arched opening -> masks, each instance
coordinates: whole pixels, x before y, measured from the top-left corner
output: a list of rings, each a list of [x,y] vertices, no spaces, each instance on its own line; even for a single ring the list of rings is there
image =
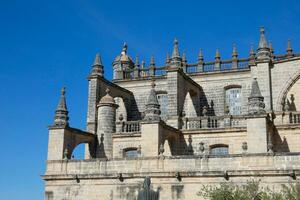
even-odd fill
[[[215,145],[211,145],[210,148],[210,155],[217,156],[224,156],[229,154],[229,146],[225,144],[217,144]]]
[[[82,143],[78,145],[73,149],[71,156],[71,159],[80,160],[84,160],[85,158],[85,145],[86,144]]]

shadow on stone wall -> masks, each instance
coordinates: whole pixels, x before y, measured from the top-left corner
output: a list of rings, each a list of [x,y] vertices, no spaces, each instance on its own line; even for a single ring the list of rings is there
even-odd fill
[[[286,137],[281,138],[281,137],[278,132],[277,128],[274,125],[273,128],[272,141],[274,146],[273,147],[274,152],[290,152],[289,146],[287,141]]]

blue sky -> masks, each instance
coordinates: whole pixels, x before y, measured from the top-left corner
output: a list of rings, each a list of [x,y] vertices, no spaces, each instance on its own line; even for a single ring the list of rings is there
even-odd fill
[[[196,62],[198,50],[203,47],[205,60],[213,60],[216,48],[220,48],[221,58],[231,58],[232,43],[237,43],[239,57],[247,57],[251,43],[257,45],[260,26],[265,26],[268,40],[272,40],[275,53],[284,53],[288,39],[292,40],[295,52],[300,49],[300,2],[296,0],[268,1],[189,1],[165,1],[159,0],[145,1],[73,0],[57,1],[31,0],[23,1],[12,0],[6,1],[0,0],[0,95],[1,116],[0,114],[1,136],[0,151],[2,155],[0,165],[0,199],[14,200],[21,199],[39,200],[43,198],[43,182],[40,177],[44,172],[47,150],[48,125],[52,123],[54,111],[58,101],[61,86],[67,86],[67,101],[70,114],[70,124],[74,127],[85,129],[87,104],[87,77],[96,52],[100,52],[105,68],[105,76],[111,80],[111,64],[115,56],[119,54],[124,40],[129,44],[128,53],[133,57],[138,55],[148,63],[151,55],[155,55],[156,65],[163,65],[167,52],[171,52],[173,39],[178,38],[181,52],[186,51],[188,62]]]

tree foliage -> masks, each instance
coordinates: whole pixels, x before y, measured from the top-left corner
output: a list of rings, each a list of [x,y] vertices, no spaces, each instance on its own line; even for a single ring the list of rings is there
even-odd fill
[[[300,183],[289,184],[287,185],[282,185],[282,189],[276,192],[268,188],[264,188],[260,186],[258,181],[250,180],[252,181],[247,181],[246,185],[235,185],[232,183],[222,183],[218,186],[213,187],[211,186],[204,186],[198,194],[198,195],[203,197],[209,200],[300,200]]]

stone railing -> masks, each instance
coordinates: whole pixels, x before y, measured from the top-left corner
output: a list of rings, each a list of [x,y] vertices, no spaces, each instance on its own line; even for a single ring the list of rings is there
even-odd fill
[[[140,121],[120,121],[116,122],[116,133],[136,133],[140,132]]]
[[[185,73],[189,74],[205,72],[222,71],[234,70],[245,69],[249,67],[248,62],[249,64],[249,60],[250,59],[246,58],[245,59],[229,60],[225,60],[217,62],[217,61],[198,63],[182,65],[182,68]],[[145,77],[165,76],[168,68],[170,66],[163,66],[159,67],[155,66],[151,66],[147,68],[140,68],[128,69],[125,71],[123,71],[123,79],[135,79]]]
[[[296,124],[300,125],[300,112],[295,111],[293,112],[277,112],[275,113],[276,117],[274,120],[275,121],[275,125],[288,125],[293,124],[298,125]]]
[[[220,60],[205,62],[191,63],[193,64],[182,63],[181,67],[185,73],[190,74],[210,72],[232,71],[247,69],[249,68],[249,64],[250,58],[243,58],[239,59]],[[166,75],[167,70],[169,66],[150,66],[146,68],[136,68],[124,71],[123,72],[123,77],[120,79],[136,79],[145,77],[164,76]],[[271,59],[275,62],[280,62],[280,61],[295,57],[300,57],[300,54],[293,54],[289,55],[288,54],[284,55],[273,55]]]
[[[235,128],[242,127],[246,127],[246,121],[244,116],[233,116],[227,115],[225,116],[210,116],[192,117],[189,118],[187,117],[182,118],[183,124],[182,129],[187,130],[207,129],[229,128],[231,127]]]

